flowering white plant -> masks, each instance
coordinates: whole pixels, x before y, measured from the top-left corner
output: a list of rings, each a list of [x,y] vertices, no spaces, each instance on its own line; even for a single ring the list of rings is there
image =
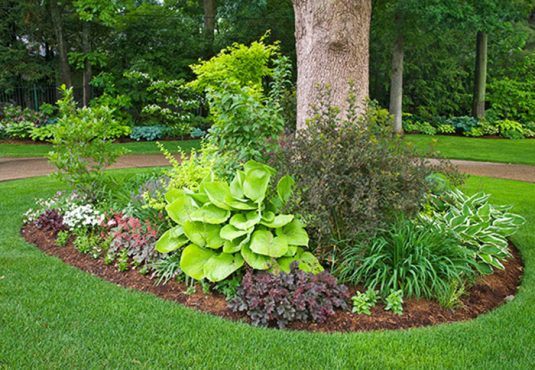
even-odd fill
[[[85,205],[74,205],[69,209],[65,212],[63,222],[71,229],[75,229],[85,227],[93,227],[98,226],[102,221],[105,216],[91,205],[87,204]]]

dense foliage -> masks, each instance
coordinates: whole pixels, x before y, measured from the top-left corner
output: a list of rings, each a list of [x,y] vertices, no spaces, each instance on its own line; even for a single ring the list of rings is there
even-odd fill
[[[304,216],[314,237],[314,250],[325,260],[330,259],[332,263],[336,261],[343,243],[349,243],[361,237],[371,238],[377,230],[395,219],[398,213],[414,215],[425,198],[429,185],[426,179],[432,172],[432,168],[408,149],[401,141],[390,133],[385,122],[374,122],[377,114],[371,109],[365,117],[357,118],[351,108],[346,118],[340,118],[337,109],[329,105],[328,99],[324,98],[305,129],[283,142],[280,156],[274,161],[283,173],[292,174],[296,180],[299,198],[293,203],[293,210]]]
[[[130,130],[129,126],[124,126],[113,118],[111,110],[104,106],[93,108],[77,108],[73,96],[72,89],[65,89],[63,99],[58,102],[60,117],[57,123],[53,127],[53,150],[49,156],[50,161],[57,169],[57,175],[75,189],[91,198],[96,198],[102,189],[104,176],[103,170],[114,162],[123,152],[113,146],[113,139],[122,135]]]
[[[237,292],[236,297],[230,302],[233,310],[246,313],[253,324],[263,326],[276,325],[281,329],[293,321],[306,322],[310,321],[320,323],[325,321],[335,313],[335,309],[348,309],[347,300],[349,296],[347,288],[342,285],[338,285],[336,279],[325,271],[318,274],[307,273],[298,268],[297,263],[293,263],[288,273],[272,274],[263,272],[255,273],[251,270],[247,271]]]
[[[274,169],[266,165],[253,161],[248,161],[242,170],[238,171],[230,184],[223,181],[213,181],[209,178],[202,181],[197,191],[175,188],[168,191],[165,197],[168,203],[166,210],[170,218],[179,225],[163,233],[155,248],[162,253],[173,252],[183,247],[181,253],[180,268],[187,275],[198,280],[206,278],[214,283],[225,279],[246,264],[254,269],[261,270],[281,270],[288,271],[292,262],[297,261],[300,268],[306,271],[317,272],[322,270],[314,256],[301,248],[308,246],[309,238],[299,219],[291,214],[279,213],[291,195],[293,180],[289,177],[281,178],[269,199],[268,191],[271,178],[275,173]]]

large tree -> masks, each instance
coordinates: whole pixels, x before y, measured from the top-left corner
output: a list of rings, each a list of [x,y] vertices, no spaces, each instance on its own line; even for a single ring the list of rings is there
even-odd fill
[[[309,107],[314,103],[317,93],[317,85],[330,86],[333,104],[339,106],[343,112],[346,107],[350,83],[353,83],[356,96],[363,110],[368,96],[369,72],[369,35],[371,12],[371,0],[293,0],[295,16],[297,63],[297,129],[305,127]]]

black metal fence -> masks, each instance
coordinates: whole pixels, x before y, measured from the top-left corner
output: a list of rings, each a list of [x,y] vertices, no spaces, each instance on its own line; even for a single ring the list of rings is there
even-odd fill
[[[39,110],[40,106],[45,103],[51,104],[55,104],[57,100],[61,97],[57,86],[43,85],[33,85],[29,86],[19,86],[7,89],[0,89],[0,103],[8,103],[35,110]],[[82,93],[82,88],[74,88],[73,91],[75,100],[81,101]]]

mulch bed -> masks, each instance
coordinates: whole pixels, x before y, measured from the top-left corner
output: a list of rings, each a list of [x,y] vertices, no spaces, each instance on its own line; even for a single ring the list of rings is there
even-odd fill
[[[349,312],[339,311],[326,322],[321,324],[296,322],[289,325],[288,329],[327,332],[344,332],[411,328],[472,319],[501,305],[513,298],[520,283],[523,271],[522,260],[517,249],[511,244],[513,257],[505,263],[505,270],[499,270],[491,275],[480,277],[476,283],[465,295],[460,306],[453,310],[446,309],[433,301],[422,299],[405,299],[403,315],[399,316],[384,310],[381,304],[373,308],[371,316],[353,314]],[[52,235],[42,231],[31,225],[27,225],[21,231],[24,238],[35,245],[49,255],[56,256],[65,262],[82,270],[123,287],[151,293],[165,299],[174,301],[195,309],[233,320],[248,322],[248,318],[244,314],[231,312],[224,297],[217,293],[205,294],[198,288],[196,293],[189,295],[185,293],[186,288],[185,284],[172,281],[165,285],[157,286],[149,276],[144,276],[133,270],[120,272],[113,266],[105,265],[102,259],[95,259],[76,250],[70,241],[65,247],[58,247]]]

